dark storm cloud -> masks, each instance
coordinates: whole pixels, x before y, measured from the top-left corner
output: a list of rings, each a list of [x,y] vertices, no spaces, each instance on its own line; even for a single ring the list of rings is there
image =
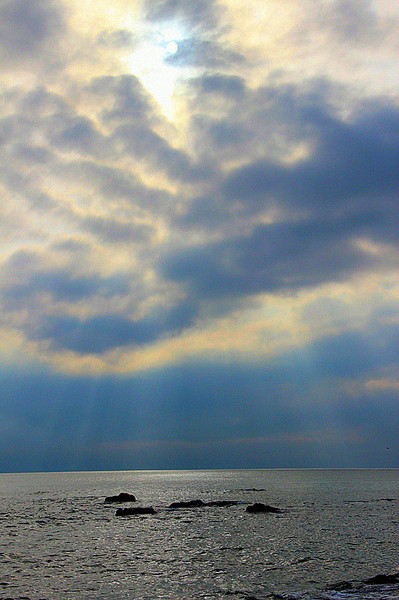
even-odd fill
[[[191,124],[204,151],[208,147],[217,160],[235,159],[240,163],[245,162],[245,166],[230,171],[225,181],[215,191],[215,197],[224,193],[226,205],[238,199],[250,213],[261,211],[274,203],[290,208],[310,208],[331,210],[338,206],[379,202],[379,196],[395,193],[399,180],[397,165],[399,150],[398,131],[399,111],[393,103],[375,101],[353,107],[352,114],[347,117],[342,116],[347,110],[345,103],[346,91],[325,80],[304,81],[301,86],[277,82],[251,91],[237,78],[230,78],[219,74],[211,76],[207,75],[191,80],[190,91],[194,93],[191,106],[193,115]],[[289,150],[299,146],[306,148],[303,158],[289,162]],[[215,114],[214,101],[218,102],[219,114]],[[200,214],[194,201],[193,211]]]
[[[354,123],[348,123],[329,115],[316,107],[303,111],[304,122],[314,130],[313,146],[311,156],[291,165],[284,165],[269,161],[260,161],[238,169],[229,176],[225,184],[226,195],[230,198],[237,198],[249,204],[266,205],[271,198],[277,198],[290,207],[300,206],[314,208],[319,210],[330,209],[348,202],[372,204],[378,202],[378,195],[394,194],[399,182],[399,172],[397,168],[399,153],[399,140],[397,134],[399,119],[399,111],[392,110],[385,122],[381,122],[378,112]]]
[[[114,314],[100,315],[83,320],[67,316],[54,316],[48,317],[36,327],[30,329],[28,334],[31,339],[45,339],[50,340],[53,348],[59,350],[70,350],[79,354],[101,354],[109,350],[126,346],[141,346],[158,340],[171,334],[176,334],[192,325],[197,313],[197,307],[186,302],[182,301],[171,308],[159,309],[141,320],[133,321],[122,315]]]
[[[181,282],[192,295],[200,297],[247,296],[254,293],[288,291],[344,279],[360,271],[378,267],[378,257],[367,254],[355,244],[358,239],[394,244],[399,243],[397,207],[397,196],[399,185],[399,114],[396,106],[371,102],[358,106],[349,120],[332,110],[327,100],[331,88],[322,82],[304,92],[293,86],[271,87],[258,90],[255,95],[241,84],[240,80],[206,76],[191,83],[198,91],[198,107],[209,97],[228,96],[233,108],[219,120],[215,118],[205,131],[207,136],[211,132],[219,150],[238,144],[244,136],[248,145],[257,125],[261,135],[256,141],[267,146],[270,127],[295,143],[305,143],[310,151],[294,163],[266,157],[235,169],[208,195],[195,198],[186,212],[176,224],[182,228],[214,230],[217,226],[224,235],[224,241],[205,243],[168,256],[163,264],[164,274],[175,281]],[[296,216],[288,221],[248,227],[246,233],[238,233],[247,218],[255,219],[270,208],[282,210],[287,215],[295,211]],[[204,118],[200,113],[195,116],[199,127]],[[249,99],[254,100],[255,107],[249,108]],[[231,226],[235,221],[238,225],[235,233]]]
[[[98,294],[104,297],[109,298],[116,295],[126,295],[129,290],[128,284],[124,281],[117,277],[112,277],[102,278],[98,276],[75,276],[67,270],[58,270],[36,273],[31,278],[26,278],[24,282],[7,287],[2,293],[5,306],[9,309],[13,309],[20,308],[27,305],[30,300],[43,294],[50,294],[54,300],[58,301],[77,302],[83,299],[88,299]]]
[[[4,64],[14,63],[22,58],[30,58],[43,47],[45,43],[52,39],[56,39],[62,31],[64,26],[63,19],[63,12],[59,4],[50,0],[3,0],[0,10],[0,56]]]
[[[309,287],[343,278],[358,270],[371,265],[370,259],[352,245],[353,231],[347,221],[338,222],[310,221],[302,223],[257,226],[250,234],[228,239],[224,241],[177,252],[168,257],[163,266],[166,276],[173,280],[184,283],[193,294],[202,297],[246,296],[262,292],[290,291],[303,287]]]
[[[19,161],[28,165],[43,165],[49,163],[52,157],[53,157],[53,153],[46,148],[35,144],[20,144],[15,146],[15,158]],[[41,194],[44,199],[45,194]]]
[[[33,338],[50,339],[53,347],[58,350],[69,350],[82,354],[100,354],[110,349],[128,345],[141,345],[154,340],[156,334],[149,329],[148,324],[134,323],[127,318],[119,315],[100,315],[82,321],[76,318],[67,316],[59,317],[48,317],[38,330],[31,334]]]
[[[315,340],[304,347],[282,354],[272,361],[275,369],[280,373],[282,379],[286,379],[286,374],[293,366],[307,376],[313,374],[322,380],[333,382],[342,381],[359,381],[370,378],[378,380],[383,372],[382,378],[387,378],[391,368],[395,371],[399,356],[399,324],[393,323],[385,324],[384,317],[380,319],[374,314],[371,321],[366,327],[344,331],[340,333],[331,335],[325,335]],[[385,393],[390,393],[388,388]]]

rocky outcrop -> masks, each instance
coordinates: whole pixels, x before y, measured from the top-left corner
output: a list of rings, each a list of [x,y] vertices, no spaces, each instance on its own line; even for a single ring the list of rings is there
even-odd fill
[[[174,502],[169,505],[169,508],[173,509],[190,508],[194,508],[201,507],[205,506],[205,504],[202,500],[196,499],[198,500],[182,501]]]
[[[246,511],[246,512],[251,513],[281,513],[281,510],[275,507],[261,503],[255,503],[252,505],[247,506]]]
[[[136,497],[132,494],[121,492],[120,494],[113,496],[106,497],[104,503],[119,503],[130,502],[134,502],[136,501]]]
[[[149,514],[152,515],[156,514],[156,513],[155,509],[151,506],[149,507],[138,507],[120,508],[116,510],[116,516],[120,516],[141,515],[145,515]]]

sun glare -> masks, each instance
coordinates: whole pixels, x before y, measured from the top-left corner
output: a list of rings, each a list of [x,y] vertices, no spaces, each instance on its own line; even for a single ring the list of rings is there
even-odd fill
[[[127,59],[128,67],[131,72],[139,77],[143,84],[159,104],[163,112],[168,118],[172,120],[174,115],[174,106],[173,97],[179,80],[182,76],[181,68],[167,62],[168,57],[175,55],[179,50],[179,42],[184,38],[182,30],[176,26],[172,25],[158,28],[148,32],[143,41]]]

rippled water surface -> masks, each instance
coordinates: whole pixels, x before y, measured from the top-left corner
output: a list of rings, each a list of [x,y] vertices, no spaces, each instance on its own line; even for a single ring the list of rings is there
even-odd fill
[[[0,475],[0,598],[40,600],[189,600],[289,598],[343,600],[371,600],[399,598],[399,579],[365,582],[378,574],[391,574],[399,572],[399,470],[322,470],[259,470],[255,471],[166,471],[11,474]],[[115,504],[104,504],[105,497],[120,492],[134,493],[138,501],[124,506],[154,506],[156,515],[117,517]],[[168,508],[171,502],[191,499],[239,501],[237,505],[222,507],[216,506],[174,510]],[[245,509],[252,502],[263,502],[283,509],[280,514],[248,514]]]

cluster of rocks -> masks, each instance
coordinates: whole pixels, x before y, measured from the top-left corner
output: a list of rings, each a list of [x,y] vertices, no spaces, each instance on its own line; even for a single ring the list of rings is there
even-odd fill
[[[167,507],[172,510],[208,507],[226,507],[239,505],[241,502],[234,500],[220,500],[205,502],[199,499],[173,502]],[[151,506],[147,507],[136,507],[118,508],[116,512],[116,516],[143,515],[154,515],[157,511]],[[246,512],[251,513],[270,513],[275,514],[283,512],[278,508],[261,503],[255,503],[246,507]],[[113,496],[106,497],[104,503],[108,504],[115,503],[136,502],[136,497],[132,494],[121,492],[120,494]]]

